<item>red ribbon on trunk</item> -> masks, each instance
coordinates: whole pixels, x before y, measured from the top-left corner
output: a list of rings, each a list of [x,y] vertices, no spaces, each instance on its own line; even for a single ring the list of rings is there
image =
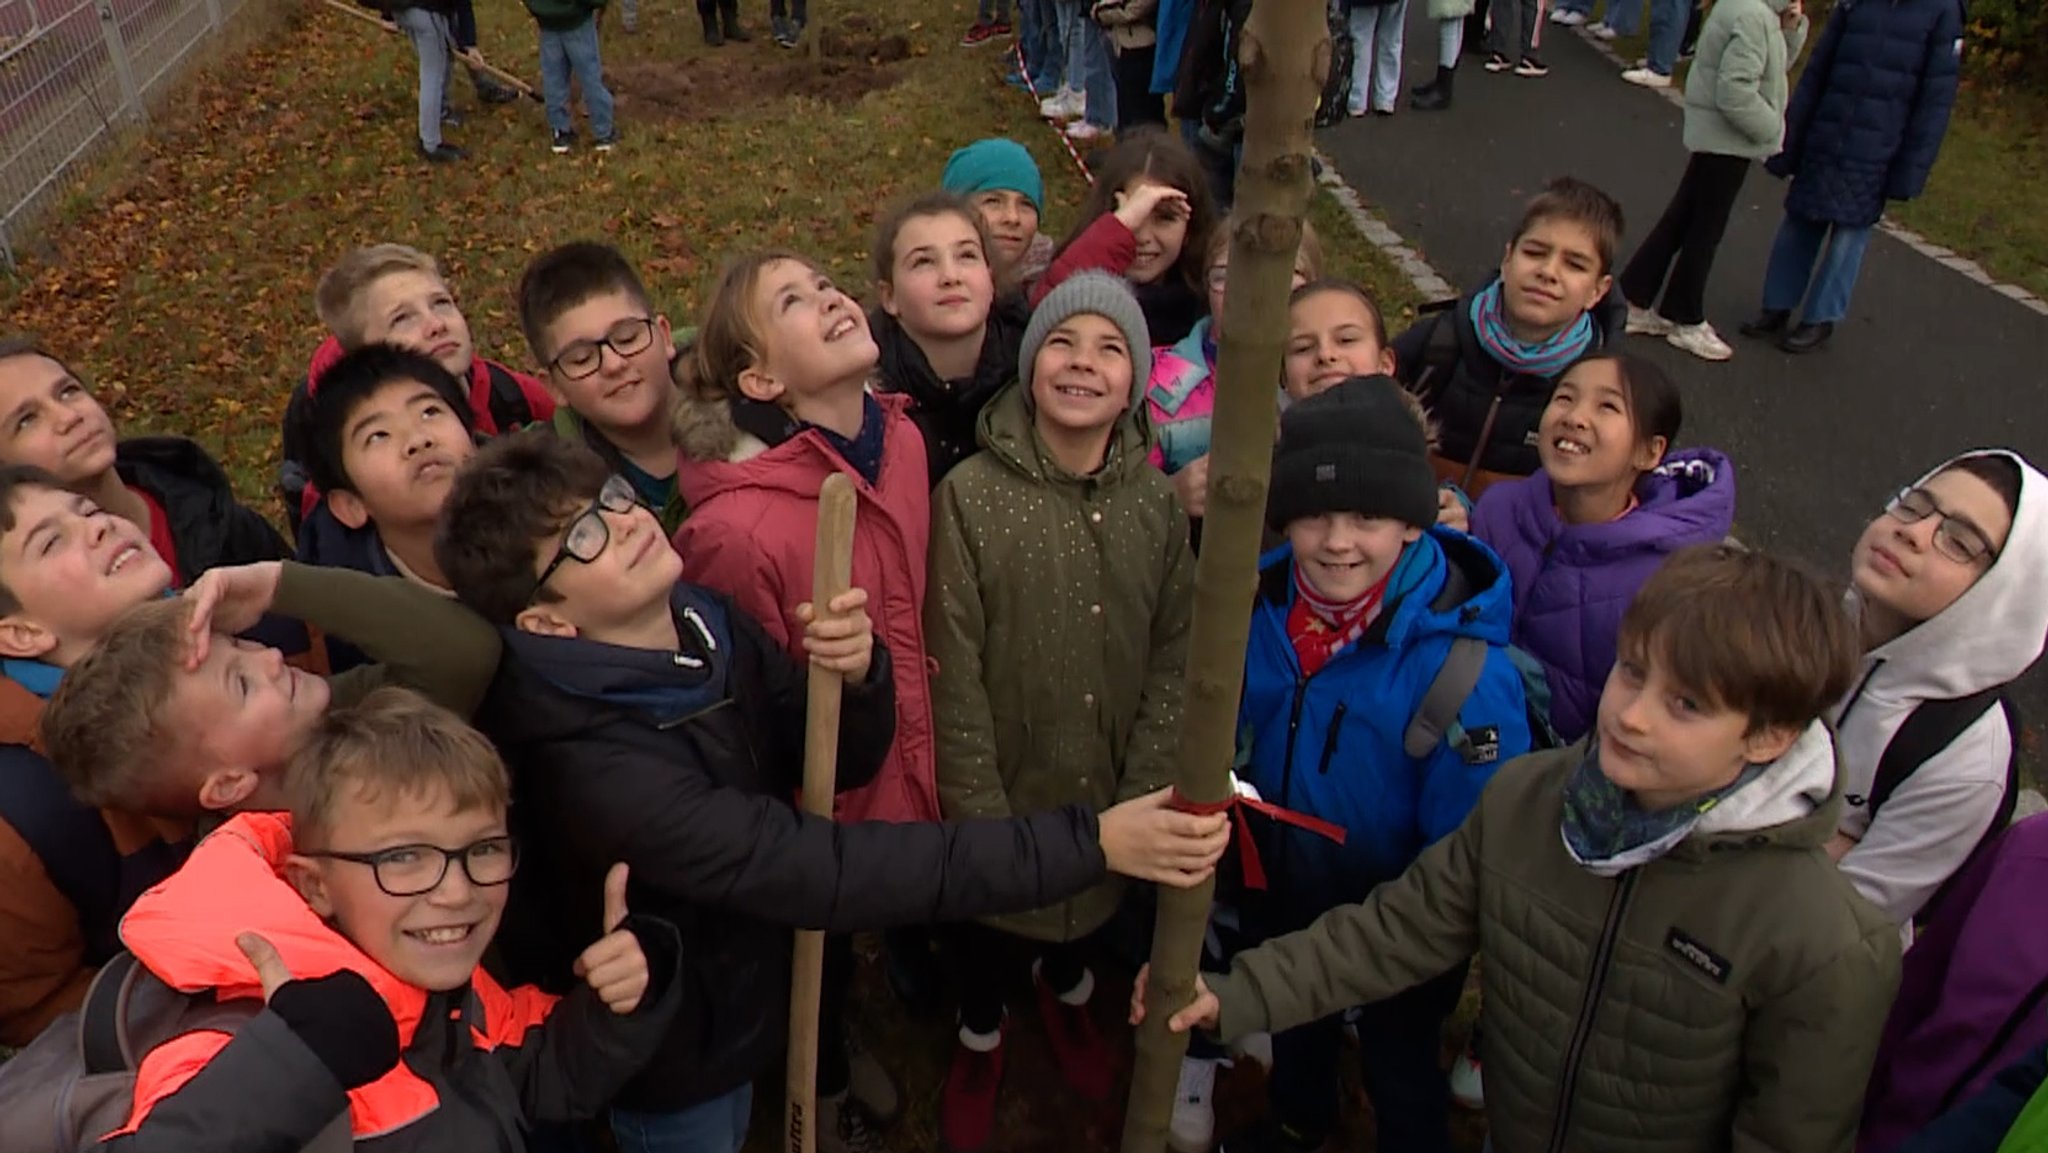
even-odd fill
[[[1245,810],[1255,811],[1278,822],[1307,830],[1341,845],[1345,843],[1347,832],[1343,827],[1322,819],[1233,791],[1225,801],[1205,804],[1192,802],[1176,789],[1169,803],[1172,808],[1195,815],[1232,814],[1236,827],[1244,878],[1248,889],[1263,890],[1267,887],[1266,876]]]

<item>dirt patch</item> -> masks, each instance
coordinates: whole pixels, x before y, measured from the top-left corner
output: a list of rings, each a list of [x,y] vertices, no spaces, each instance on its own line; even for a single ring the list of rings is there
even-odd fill
[[[880,31],[865,19],[856,17],[821,32],[822,60],[812,60],[808,44],[795,51],[726,51],[675,61],[632,63],[605,70],[621,106],[633,108],[635,117],[694,121],[724,119],[790,96],[837,104],[852,103],[868,93],[891,86],[900,79],[894,65],[910,58],[914,50],[907,35]]]

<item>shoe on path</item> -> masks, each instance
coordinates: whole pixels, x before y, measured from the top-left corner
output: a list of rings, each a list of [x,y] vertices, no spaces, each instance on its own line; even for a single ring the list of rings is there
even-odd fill
[[[1113,136],[1114,129],[1094,124],[1085,120],[1077,120],[1067,126],[1065,133],[1069,140],[1076,143],[1089,143]]]
[[[1618,38],[1619,33],[1602,20],[1586,26],[1586,32],[1601,41],[1612,41]]]
[[[817,1141],[816,1146],[820,1153],[888,1153],[879,1133],[879,1123],[871,1117],[864,1104],[848,1091],[830,1097],[818,1096]]]
[[[1677,326],[1671,321],[1653,310],[1642,308],[1629,304],[1625,333],[1632,335],[1665,336],[1672,332]]]
[[[1710,362],[1723,362],[1732,358],[1733,350],[1708,321],[1697,324],[1674,326],[1666,335],[1665,340],[1674,347]]]
[[[1468,1051],[1460,1056],[1454,1064],[1449,1077],[1449,1084],[1454,1102],[1462,1108],[1477,1112],[1484,1112],[1483,1080],[1481,1064],[1476,1055]]]
[[[1524,78],[1542,78],[1547,76],[1550,71],[1549,67],[1538,57],[1530,55],[1522,58],[1514,68],[1515,75]]]
[[[1060,121],[1080,120],[1085,114],[1086,108],[1085,95],[1081,91],[1069,88],[1063,88],[1058,92],[1040,102],[1040,114],[1046,119]]]
[[[991,1050],[980,1051],[958,1042],[943,1086],[940,1107],[940,1132],[943,1148],[949,1153],[976,1153],[988,1145],[992,1132],[997,1099],[1004,1068],[1004,1050],[999,1034],[997,1042]]]
[[[1644,66],[1627,70],[1622,73],[1621,78],[1628,83],[1652,89],[1669,89],[1674,81],[1671,76],[1659,73]]]
[[[468,155],[465,150],[457,146],[444,142],[431,149],[416,141],[416,150],[421,157],[432,163],[448,163],[466,159]]]
[[[1821,350],[1829,341],[1836,325],[1831,322],[1816,323],[1802,323],[1784,334],[1778,341],[1778,347],[1785,352],[1795,354],[1805,354]]]
[[[1419,111],[1437,111],[1449,109],[1453,104],[1456,69],[1439,65],[1434,80],[1411,91],[1410,108]]]
[[[1515,63],[1503,54],[1496,52],[1489,52],[1483,66],[1489,72],[1498,73],[1511,71]]]
[[[593,141],[593,148],[595,152],[606,153],[612,151],[617,145],[619,138],[618,134],[616,130],[607,134],[594,136]]]
[[[1070,1089],[1086,1101],[1099,1102],[1107,1099],[1112,1091],[1114,1076],[1108,1048],[1096,1024],[1088,1002],[1069,1004],[1051,989],[1043,978],[1034,973],[1040,1017],[1057,1065]],[[1092,982],[1092,975],[1084,972],[1083,987]]]
[[[576,133],[572,130],[553,132],[550,147],[553,154],[560,155],[568,153],[576,142]]]
[[[1788,326],[1791,314],[1788,310],[1767,310],[1762,311],[1752,319],[1741,324],[1738,329],[1743,336],[1754,339],[1768,339],[1776,337],[1784,333]]]
[[[993,40],[996,36],[993,23],[980,20],[976,20],[962,36],[959,43],[964,47],[978,46]]]

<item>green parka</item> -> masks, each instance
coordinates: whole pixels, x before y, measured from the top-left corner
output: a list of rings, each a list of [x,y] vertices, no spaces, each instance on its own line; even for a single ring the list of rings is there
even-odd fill
[[[1489,1131],[1495,1153],[1846,1153],[1851,1150],[1864,1090],[1900,969],[1897,927],[1852,890],[1823,850],[1843,803],[1831,738],[1817,723],[1764,775],[1727,797],[1666,855],[1610,878],[1575,862],[1560,837],[1563,789],[1586,745],[1534,754],[1502,767],[1466,822],[1364,902],[1331,911],[1309,928],[1237,957],[1228,977],[1214,978],[1224,1037],[1288,1027],[1413,987],[1477,952],[1483,954],[1482,1050]]]
[[[1149,462],[1141,404],[1119,423],[1104,466],[1091,477],[1074,476],[1053,463],[1035,429],[1026,392],[1013,385],[983,409],[978,434],[984,450],[952,470],[935,491],[925,615],[942,808],[949,819],[1029,814],[1076,802],[1102,808],[1172,783],[1193,593],[1194,561],[1188,545],[1188,524],[1169,483]],[[1122,896],[1121,883],[1114,878],[1064,904],[986,921],[996,928],[1038,940],[1061,942],[1086,937],[1109,919]]]

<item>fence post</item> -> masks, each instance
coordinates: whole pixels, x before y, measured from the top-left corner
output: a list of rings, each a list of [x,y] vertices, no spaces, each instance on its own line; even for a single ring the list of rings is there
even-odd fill
[[[210,30],[217,34],[221,29],[223,15],[219,0],[205,0],[205,6]]]
[[[17,269],[15,256],[4,219],[0,219],[0,259],[10,271]]]
[[[146,121],[147,115],[137,87],[112,0],[99,0],[98,11],[107,48],[121,91],[126,113],[137,121]]]

